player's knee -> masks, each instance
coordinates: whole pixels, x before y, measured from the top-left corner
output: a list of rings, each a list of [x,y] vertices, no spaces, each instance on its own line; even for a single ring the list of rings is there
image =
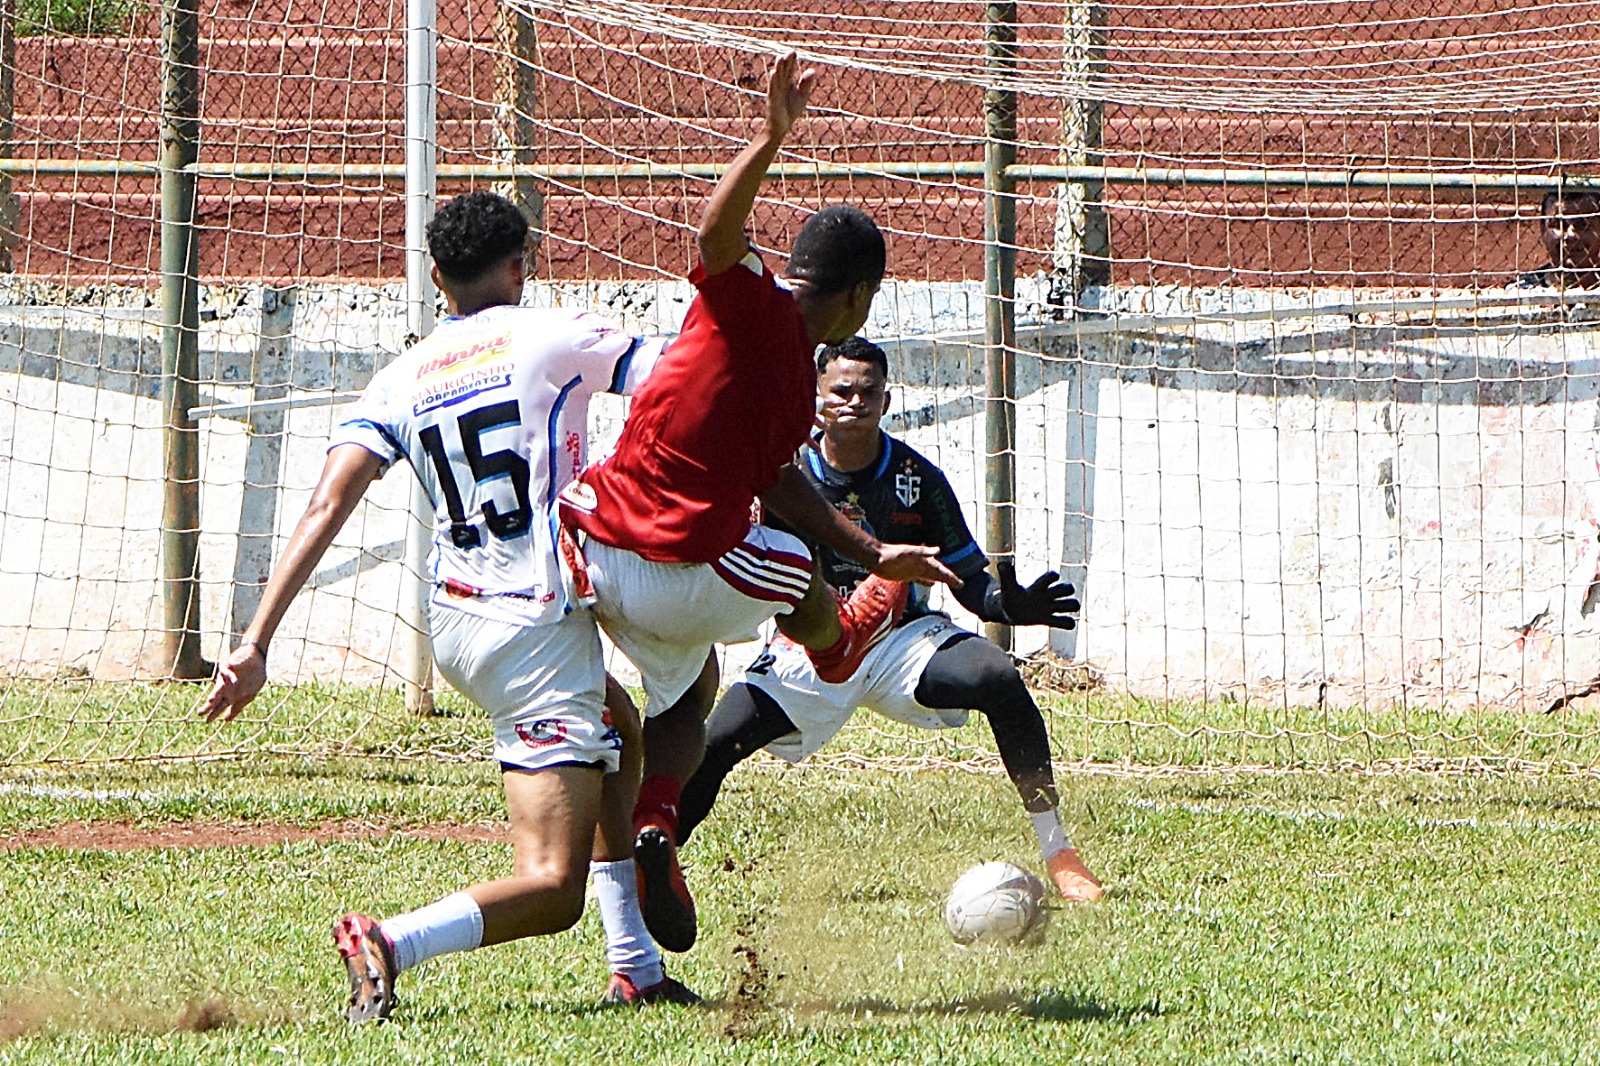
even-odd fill
[[[575,892],[564,885],[559,893],[552,896],[546,908],[547,927],[550,932],[559,932],[569,929],[577,924],[583,913],[585,901],[584,890],[581,884]]]
[[[539,926],[548,931],[559,931],[575,925],[583,913],[587,880],[587,864],[533,860],[518,861],[514,873],[520,883],[521,896],[539,909]]]

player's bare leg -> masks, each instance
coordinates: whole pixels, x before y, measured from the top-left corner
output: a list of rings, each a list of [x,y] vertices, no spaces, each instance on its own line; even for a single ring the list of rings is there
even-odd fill
[[[590,767],[563,766],[539,771],[507,770],[504,775],[514,855],[513,876],[476,885],[466,890],[481,909],[483,920],[482,945],[491,945],[530,936],[562,931],[574,925],[582,913],[587,870],[600,810],[603,774]]]
[[[867,654],[894,626],[905,609],[910,585],[870,575],[859,583],[848,599],[841,599],[824,581],[820,565],[816,565],[806,594],[791,612],[777,617],[778,630],[786,637],[805,647],[821,680],[832,683],[844,681],[853,674]]]
[[[644,757],[643,734],[638,712],[625,688],[607,675],[606,708],[623,741],[619,770],[604,777],[600,815],[590,867],[606,936],[606,950],[611,976],[605,999],[609,1003],[640,1006],[653,1002],[697,1003],[701,997],[664,972],[660,954],[643,920],[634,851],[633,815],[638,796]]]
[[[644,721],[644,777],[633,816],[633,854],[638,870],[640,893],[646,926],[659,945],[673,952],[688,951],[697,938],[697,920],[693,901],[675,854],[681,788],[701,763],[705,744],[705,721],[714,701],[720,673],[715,650],[710,652],[698,678],[670,709]]]
[[[387,1019],[395,1004],[394,983],[399,974],[434,956],[563,930],[573,925],[582,913],[588,861],[594,843],[601,799],[602,773],[588,766],[558,766],[537,771],[507,770],[503,777],[510,816],[514,855],[513,876],[472,886],[425,907],[376,923],[365,915],[349,914],[334,925],[335,944],[346,964],[350,985],[349,1019],[354,1022]]]
[[[603,778],[601,807],[591,861],[598,863],[631,858],[633,809],[637,801],[644,762],[644,740],[641,720],[632,699],[620,683],[607,673],[605,699],[607,711],[622,740],[619,769]]]

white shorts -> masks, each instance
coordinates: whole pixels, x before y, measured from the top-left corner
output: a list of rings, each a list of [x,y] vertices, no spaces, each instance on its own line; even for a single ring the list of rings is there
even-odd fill
[[[824,746],[861,706],[894,720],[930,730],[963,726],[969,718],[968,710],[935,710],[920,705],[913,695],[932,655],[952,638],[967,632],[942,614],[929,614],[895,629],[869,653],[856,673],[842,684],[820,682],[804,648],[784,638],[776,638],[746,673],[744,681],[772,697],[794,724],[797,730],[772,742],[766,750],[794,764]]]
[[[646,717],[667,711],[698,678],[713,646],[756,640],[761,626],[776,615],[790,612],[803,598],[811,580],[811,554],[803,542],[791,535],[757,524],[741,543],[713,564],[654,563],[634,553],[589,539],[583,548],[588,577],[593,586],[595,616],[615,644],[639,671],[647,697]]]
[[[483,617],[437,604],[430,609],[430,625],[436,665],[452,686],[489,713],[493,724],[496,757],[503,766],[534,771],[564,765],[595,764],[608,774],[618,769],[622,741],[605,707],[605,678],[599,634],[591,613],[580,608],[547,625],[525,626]]]

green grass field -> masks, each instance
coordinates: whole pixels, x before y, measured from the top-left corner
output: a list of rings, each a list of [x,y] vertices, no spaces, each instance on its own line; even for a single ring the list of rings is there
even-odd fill
[[[0,773],[0,838],[79,823],[341,826],[336,842],[110,851],[15,845],[0,855],[0,1063],[152,1063],[759,1062],[1584,1062],[1597,1057],[1600,917],[1600,785],[1578,775],[1335,772],[1326,768],[1228,774],[1201,758],[1187,771],[1064,774],[1064,816],[1110,891],[1100,905],[1056,909],[1042,945],[1011,949],[960,949],[938,919],[944,889],[970,863],[997,857],[1039,868],[1031,834],[1006,780],[988,770],[987,735],[979,724],[938,740],[875,726],[856,729],[830,752],[862,748],[876,760],[859,768],[838,757],[817,768],[745,767],[732,778],[716,813],[684,853],[702,910],[702,942],[672,970],[714,1001],[708,1009],[599,1010],[605,974],[598,920],[591,913],[570,933],[438,960],[404,976],[396,1023],[353,1031],[339,1017],[344,982],[326,935],[329,921],[350,907],[390,914],[508,869],[504,845],[413,838],[402,830],[444,823],[497,824],[502,811],[495,772],[472,759],[390,757],[397,745],[343,721],[329,693],[301,693],[274,713],[316,720],[370,754],[16,767]],[[410,726],[432,750],[469,748],[483,724],[464,716]],[[4,698],[6,742],[16,751],[19,708],[38,698],[15,687]],[[1085,724],[1054,718],[1066,750]],[[152,729],[145,739],[170,751],[175,738]],[[130,718],[138,699],[123,691],[118,717]]]

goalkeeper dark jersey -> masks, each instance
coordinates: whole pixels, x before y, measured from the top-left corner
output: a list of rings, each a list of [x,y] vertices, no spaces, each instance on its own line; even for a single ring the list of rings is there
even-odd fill
[[[939,559],[963,580],[985,569],[988,561],[971,534],[954,493],[942,471],[913,448],[885,433],[880,435],[884,445],[877,461],[858,471],[842,472],[829,465],[816,448],[803,448],[796,463],[829,502],[846,517],[883,542],[927,545],[939,548]],[[812,547],[822,564],[826,581],[842,595],[848,595],[867,574],[866,568],[825,548]],[[904,621],[929,613],[927,587],[914,584]],[[781,525],[768,515],[768,524]]]

